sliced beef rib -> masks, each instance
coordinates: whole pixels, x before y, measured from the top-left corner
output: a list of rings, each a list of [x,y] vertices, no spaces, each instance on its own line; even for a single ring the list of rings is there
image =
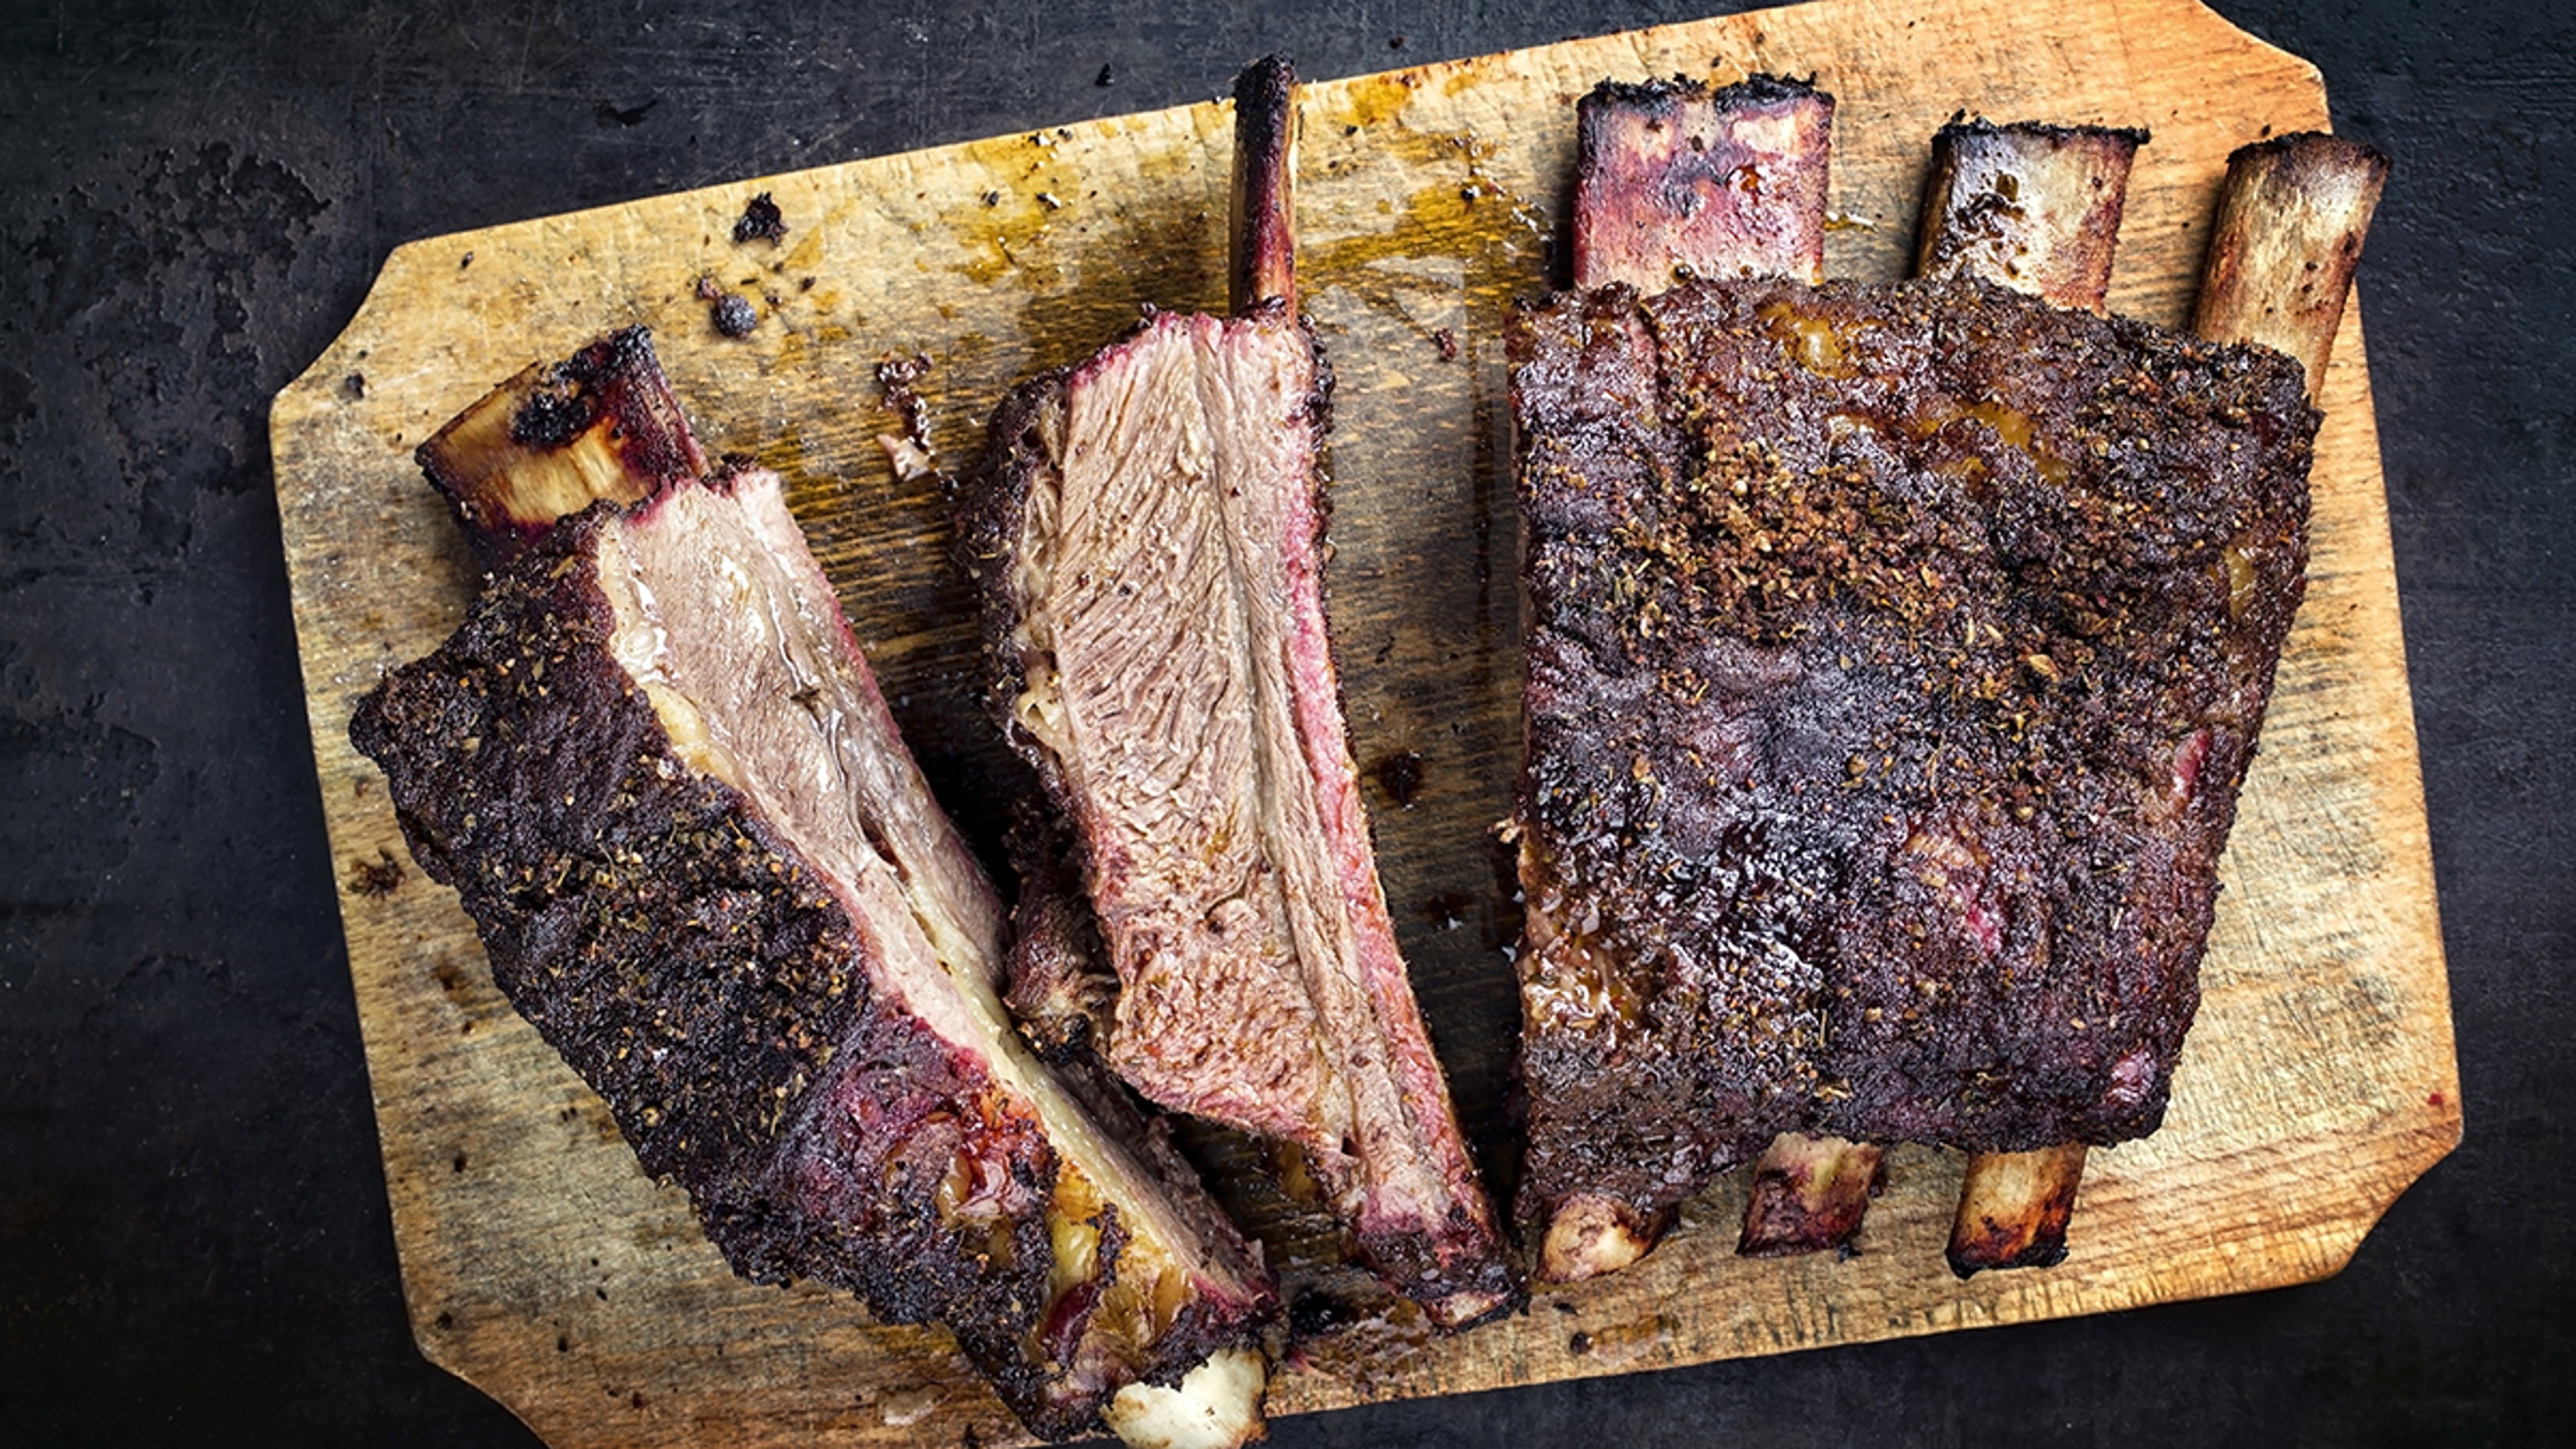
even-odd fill
[[[1163,313],[1090,361],[1018,389],[1000,412],[967,519],[968,547],[988,598],[988,637],[1003,666],[1009,731],[1073,826],[1088,894],[1118,985],[1101,1051],[1149,1099],[1301,1148],[1373,1269],[1447,1323],[1466,1323],[1513,1301],[1514,1283],[1395,945],[1344,731],[1320,591],[1325,514],[1316,463],[1328,381],[1310,331],[1278,304],[1235,319]]]
[[[1023,384],[1004,400],[960,509],[960,555],[981,586],[1004,726],[1064,819],[1072,863],[1026,874],[1014,1001],[1046,1011],[1031,1033],[1056,1048],[1094,1050],[1152,1101],[1298,1148],[1367,1265],[1446,1328],[1466,1325],[1521,1301],[1518,1281],[1458,1123],[1388,919],[1344,724],[1322,593],[1327,504],[1319,465],[1331,377],[1313,334],[1294,311],[1294,81],[1286,62],[1272,57],[1239,77],[1228,263],[1232,317],[1159,313],[1089,360]],[[1079,878],[1096,931],[1048,887],[1051,878]],[[1083,961],[1087,939],[1109,959]]]
[[[678,1181],[729,1263],[760,1282],[804,1276],[850,1290],[890,1322],[943,1321],[1031,1429],[1064,1437],[1148,1408],[1183,1374],[1233,1382],[1230,1401],[1258,1427],[1259,1332],[1277,1305],[1261,1260],[1110,1084],[1057,1081],[1029,1055],[1000,1006],[1004,913],[978,863],[931,797],[770,473],[734,469],[661,487],[628,509],[602,502],[543,533],[494,576],[455,635],[429,657],[395,671],[355,711],[351,739],[385,768],[402,827],[428,873],[459,890],[508,997],[604,1098],[647,1172]]]

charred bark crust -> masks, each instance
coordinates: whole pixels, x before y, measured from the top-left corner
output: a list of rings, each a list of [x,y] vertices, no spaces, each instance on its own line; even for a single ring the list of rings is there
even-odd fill
[[[1698,283],[1645,302],[1616,287],[1523,310],[1510,329],[1531,599],[1530,762],[1517,814],[1536,931],[1523,960],[1531,1134],[1522,1215],[1590,1189],[1656,1212],[1785,1130],[2002,1151],[2142,1136],[2161,1119],[2174,1058],[2197,1004],[2196,975],[2235,799],[2304,576],[2307,461],[2316,419],[2286,358],[2056,309],[1979,284]]]

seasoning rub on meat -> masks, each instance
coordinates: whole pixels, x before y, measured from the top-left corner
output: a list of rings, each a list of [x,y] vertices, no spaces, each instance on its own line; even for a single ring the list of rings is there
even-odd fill
[[[1652,1243],[1680,1199],[1787,1132],[2004,1152],[2128,1139],[2156,1126],[2192,1011],[2221,849],[2304,573],[2307,458],[2316,417],[2287,358],[2070,310],[1966,280],[1879,285],[1698,278],[1651,297],[1617,283],[1526,308],[1510,327],[1529,600],[1528,761],[1515,820],[1529,912],[1522,976],[1530,1144],[1519,1209],[1543,1240],[1542,1273],[1564,1279],[1620,1267]]]

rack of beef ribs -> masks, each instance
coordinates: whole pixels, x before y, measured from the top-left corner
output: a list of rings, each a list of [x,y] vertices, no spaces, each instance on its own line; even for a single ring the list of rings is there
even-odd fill
[[[1331,376],[1312,331],[1295,310],[1291,195],[1295,123],[1291,71],[1276,59],[1255,65],[1238,81],[1229,317],[1158,312],[1099,354],[1016,388],[1001,406],[960,512],[960,554],[981,588],[1003,724],[1062,817],[1089,928],[1035,874],[1023,884],[1024,951],[1015,964],[1014,1000],[1057,1015],[1031,1024],[1042,1041],[1085,1044],[1152,1101],[1296,1148],[1366,1265],[1445,1328],[1463,1326],[1516,1304],[1521,1294],[1412,993],[1379,883],[1343,719],[1321,592],[1327,503],[1319,466]]]
[[[1651,1245],[1680,1199],[1787,1133],[2013,1153],[2122,1141],[2155,1128],[2193,1009],[2217,868],[2280,646],[2303,588],[2306,465],[2315,423],[2296,366],[2264,349],[2215,344],[1958,279],[1883,285],[1708,276],[1651,295],[1619,280],[1523,309],[1510,328],[1530,611],[1527,766],[1514,822],[1528,904],[1522,1061],[1531,1132],[1518,1212],[1542,1238],[1542,1274],[1564,1279],[1617,1268]],[[1736,197],[1771,195],[1775,161],[1730,170]]]
[[[1113,1427],[1143,1443],[1232,1444],[1259,1432],[1263,1370],[1257,1339],[1278,1308],[1267,1269],[1115,1084],[1041,1067],[1003,1012],[1004,913],[978,862],[932,798],[771,473],[733,461],[708,471],[641,331],[630,331],[507,383],[423,447],[422,461],[496,571],[439,650],[393,672],[357,706],[350,737],[385,769],[401,824],[423,868],[462,896],[505,994],[606,1102],[646,1171],[685,1187],[709,1237],[738,1271],[763,1283],[805,1277],[851,1291],[886,1322],[943,1322],[1028,1427],[1053,1438]]]

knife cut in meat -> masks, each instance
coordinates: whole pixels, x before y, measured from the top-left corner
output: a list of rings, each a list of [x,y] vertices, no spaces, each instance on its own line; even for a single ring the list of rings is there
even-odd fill
[[[400,824],[426,871],[459,891],[507,996],[608,1104],[646,1171],[685,1187],[710,1238],[739,1272],[764,1283],[804,1277],[849,1290],[887,1322],[942,1321],[1031,1430],[1058,1438],[1110,1425],[1145,1442],[1234,1444],[1258,1432],[1263,1367],[1256,1341],[1278,1306],[1258,1249],[1245,1241],[1113,1082],[1050,1074],[1026,1048],[1001,1006],[1005,914],[980,865],[928,792],[772,473],[743,464],[611,480],[557,456],[566,491],[518,516],[460,508],[520,544],[438,651],[390,674],[356,709],[351,739],[386,770]],[[430,448],[451,498],[491,504],[529,450],[593,447],[616,428],[598,420],[649,395],[675,459],[699,456],[638,331],[508,383],[477,412],[530,425],[444,431]],[[534,535],[543,508],[575,504],[588,475],[605,499]]]
[[[1519,1302],[1519,1291],[1397,950],[1343,725],[1321,591],[1326,505],[1319,468],[1330,378],[1312,331],[1294,312],[1287,222],[1293,111],[1286,63],[1264,61],[1238,84],[1232,317],[1159,313],[1098,355],[1018,387],[1002,404],[961,510],[961,553],[983,592],[1005,726],[1062,813],[1108,971],[1082,965],[1079,930],[1028,929],[1014,999],[1063,1007],[1034,1033],[1053,1042],[1084,1039],[1148,1099],[1299,1148],[1369,1267],[1443,1326],[1459,1327]],[[1033,876],[1022,912],[1063,914]]]
[[[2192,1013],[2221,850],[2304,574],[2307,462],[2316,421],[2295,367],[2276,354],[2067,310],[1970,280],[1883,284],[1692,280],[1652,298],[1617,283],[1523,309],[1509,330],[1530,611],[1527,763],[1515,820],[1528,905],[1522,1062],[1531,1133],[1518,1210],[1542,1237],[1542,1274],[1570,1278],[1618,1267],[1649,1246],[1680,1199],[1786,1132],[2003,1151],[2122,1140],[2154,1130]]]

